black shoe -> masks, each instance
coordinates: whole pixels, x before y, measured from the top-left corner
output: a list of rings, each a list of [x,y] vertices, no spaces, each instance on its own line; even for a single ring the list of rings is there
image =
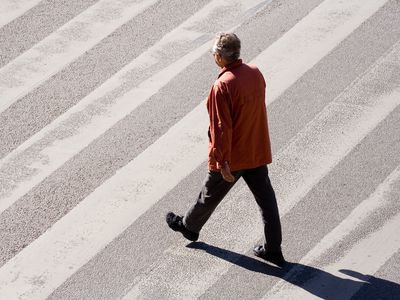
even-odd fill
[[[182,233],[185,238],[191,241],[197,241],[200,233],[196,233],[191,231],[187,229],[186,228],[183,223],[183,217],[175,214],[172,212],[168,212],[166,216],[166,221],[168,225],[172,230],[177,231]]]
[[[283,256],[282,252],[267,252],[267,251],[263,245],[257,245],[259,246],[255,246],[253,250],[255,256],[265,259],[265,260],[274,264],[280,267],[283,267],[286,261],[285,260]]]

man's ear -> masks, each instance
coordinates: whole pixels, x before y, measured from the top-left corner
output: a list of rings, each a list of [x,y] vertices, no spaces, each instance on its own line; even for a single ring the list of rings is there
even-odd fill
[[[223,60],[220,54],[217,53],[216,55],[216,59],[219,65],[222,66],[223,64]]]

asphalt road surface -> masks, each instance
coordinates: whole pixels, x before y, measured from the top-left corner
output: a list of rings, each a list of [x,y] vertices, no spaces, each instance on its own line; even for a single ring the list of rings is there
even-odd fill
[[[395,0],[117,0],[0,0],[0,299],[352,299],[400,299],[400,2]],[[218,73],[210,51],[214,34],[219,31],[234,31],[242,40],[242,59],[260,67],[267,81],[267,105],[274,160],[269,167],[271,180],[277,195],[283,230],[283,252],[289,263],[282,269],[254,257],[251,248],[264,240],[261,219],[256,203],[244,182],[240,180],[217,209],[202,231],[198,242],[190,243],[167,227],[164,215],[170,210],[183,214],[196,198],[206,173],[208,119],[204,100]]]

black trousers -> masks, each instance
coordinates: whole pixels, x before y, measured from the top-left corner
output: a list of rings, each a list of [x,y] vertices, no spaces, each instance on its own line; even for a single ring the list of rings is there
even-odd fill
[[[183,222],[187,229],[198,233],[221,201],[238,180],[242,177],[251,191],[260,209],[264,226],[265,242],[265,246],[268,251],[280,251],[282,239],[281,226],[278,208],[274,190],[273,189],[268,174],[268,170],[267,166],[262,166],[256,168],[237,171],[232,173],[235,177],[235,182],[231,183],[224,180],[220,172],[209,171],[195,203],[188,211],[184,217]]]

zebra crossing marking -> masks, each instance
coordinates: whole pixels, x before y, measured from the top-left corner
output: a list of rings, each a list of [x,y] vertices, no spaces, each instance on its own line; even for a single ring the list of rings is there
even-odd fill
[[[384,90],[394,82],[385,81],[380,74],[387,73],[389,77],[400,65],[400,41],[361,76],[357,79],[346,89],[290,141],[288,146],[276,155],[273,163],[270,167],[271,178],[273,178],[275,192],[280,203],[281,216],[285,215],[370,132],[391,112],[400,104],[400,90],[395,90],[388,94],[378,95],[360,95],[359,90],[364,86],[373,86],[379,83]],[[148,286],[157,285],[171,286],[169,280],[173,280],[180,297],[199,297],[223,275],[232,264],[224,260],[216,259],[206,269],[193,267],[197,261],[192,257],[186,259],[183,253],[187,251],[183,246],[172,251],[167,259],[162,261],[159,266],[134,286],[136,292],[141,290],[140,285],[146,290]],[[259,237],[259,232],[254,232],[254,225],[239,234],[231,233],[235,236],[219,236],[222,245],[227,245],[231,239],[236,241],[233,251],[245,253]],[[163,270],[167,270],[175,264],[178,256],[180,264],[191,266],[189,273],[182,272],[173,278],[160,278]],[[241,212],[246,209],[246,202],[243,205],[230,210],[230,220],[240,219]],[[248,215],[247,219],[257,219],[258,215]],[[239,196],[245,193],[240,190],[236,192]],[[180,287],[176,287],[176,282],[180,283]],[[198,259],[199,265],[203,261]],[[148,290],[155,290],[154,286]],[[238,205],[242,204],[238,200]]]
[[[256,58],[253,62],[257,65],[261,66],[261,70],[265,75],[268,88],[268,97],[275,99],[299,78],[332,50],[343,40],[387,2],[387,0],[356,0],[346,1],[326,0],[319,5],[295,25],[295,30],[289,30],[284,36]]]
[[[0,69],[0,113],[7,109],[12,104],[35,88],[92,47],[119,27],[158,1],[159,0],[143,0],[139,2],[134,2],[127,0],[118,1],[108,0],[101,0],[84,11],[47,37],[6,65]],[[111,12],[113,14],[111,19],[110,17]]]
[[[333,297],[336,299],[350,299],[362,286],[366,281],[362,281],[350,275],[354,272],[364,274],[371,275],[378,271],[381,266],[393,255],[400,249],[400,237],[398,234],[398,230],[400,222],[400,214],[398,214],[387,221],[382,228],[372,233],[362,240],[348,251],[343,257],[336,262],[326,267],[322,268],[322,272],[318,273],[317,276],[306,282],[301,287],[287,283],[273,294],[268,294],[264,299],[296,299],[325,298],[324,295]]]
[[[197,108],[185,117],[156,142],[124,168],[118,171],[116,175],[95,191],[45,233],[3,266],[0,270],[0,283],[8,282],[10,274],[18,274],[18,264],[20,272],[26,272],[10,284],[17,288],[10,287],[0,292],[6,294],[16,290],[25,295],[36,292],[46,294],[53,289],[70,274],[85,262],[117,234],[133,221],[132,213],[140,214],[150,207],[157,199],[153,196],[160,197],[165,193],[157,185],[153,190],[154,194],[149,194],[148,190],[155,181],[167,190],[173,187],[180,178],[168,176],[171,172],[184,178],[193,168],[206,149],[200,149],[205,144],[203,140],[204,107]],[[384,100],[385,108],[377,104],[369,109],[360,109],[360,114],[369,117],[369,113],[379,113],[373,118],[369,118],[363,125],[369,128],[378,122],[399,104],[393,98]],[[31,278],[37,278],[37,272],[44,268],[48,268],[41,273],[41,286],[32,286]],[[126,183],[126,175],[134,175],[137,179],[135,184]],[[132,193],[138,198],[142,196],[141,203],[130,203]],[[165,149],[177,150],[172,147],[179,148],[178,153],[168,153]],[[90,233],[104,235],[95,237],[89,242]],[[106,226],[105,222],[110,219],[114,220],[112,226]],[[71,224],[81,224],[84,221],[84,226],[71,228]],[[179,159],[187,160],[189,166],[185,163],[178,164]],[[143,173],[135,174],[138,167],[142,167]],[[114,201],[107,199],[107,195],[118,198]],[[96,238],[99,248],[95,249],[93,242]],[[122,216],[115,223],[115,215]],[[71,271],[64,272],[67,264]],[[192,124],[199,124],[196,129]],[[153,157],[158,157],[156,162]],[[134,181],[132,176],[129,181]],[[184,131],[190,128],[190,132]],[[332,112],[337,113],[333,108]],[[111,212],[106,209],[111,208]]]
[[[394,185],[400,185],[400,166],[398,166],[376,189],[368,198],[364,200],[335,228],[321,239],[316,246],[312,249],[298,262],[303,265],[310,265],[316,260],[320,258],[344,238],[349,235],[359,226],[375,211],[384,206],[388,203],[388,197]],[[287,289],[289,284],[284,280],[302,270],[295,267],[281,280],[263,297],[264,300],[273,298],[275,294],[280,294],[283,290]],[[385,262],[377,261],[372,259],[368,262],[369,268],[372,265],[376,265],[374,269],[376,270]],[[365,248],[364,250],[365,254],[378,250],[382,245],[376,244],[371,248]],[[345,297],[341,299],[350,298],[350,294]],[[336,271],[334,275],[338,275]],[[337,265],[339,267],[346,267]]]
[[[30,9],[37,5],[42,0],[2,0],[0,3],[0,28],[11,22],[13,20],[17,18],[22,15]]]
[[[7,176],[0,178],[0,182],[3,187],[0,193],[0,213],[9,207],[58,168],[110,128],[155,94],[183,70],[209,50],[211,46],[211,37],[198,47],[164,68],[140,84],[114,99],[112,103],[103,104],[102,99],[131,80],[129,74],[134,70],[150,64],[156,64],[158,55],[163,48],[174,43],[178,44],[184,41],[194,40],[207,33],[195,31],[195,25],[209,20],[214,10],[226,6],[228,1],[214,0],[190,17],[175,29],[168,33],[157,43],[144,52],[116,74],[62,115],[22,144],[0,161],[0,168]],[[239,21],[244,17],[240,15],[253,7],[266,2],[262,0],[252,0],[243,4],[237,12]],[[77,123],[76,119],[87,120],[85,124]],[[101,112],[93,115],[92,111]],[[86,117],[92,115],[90,119]]]

